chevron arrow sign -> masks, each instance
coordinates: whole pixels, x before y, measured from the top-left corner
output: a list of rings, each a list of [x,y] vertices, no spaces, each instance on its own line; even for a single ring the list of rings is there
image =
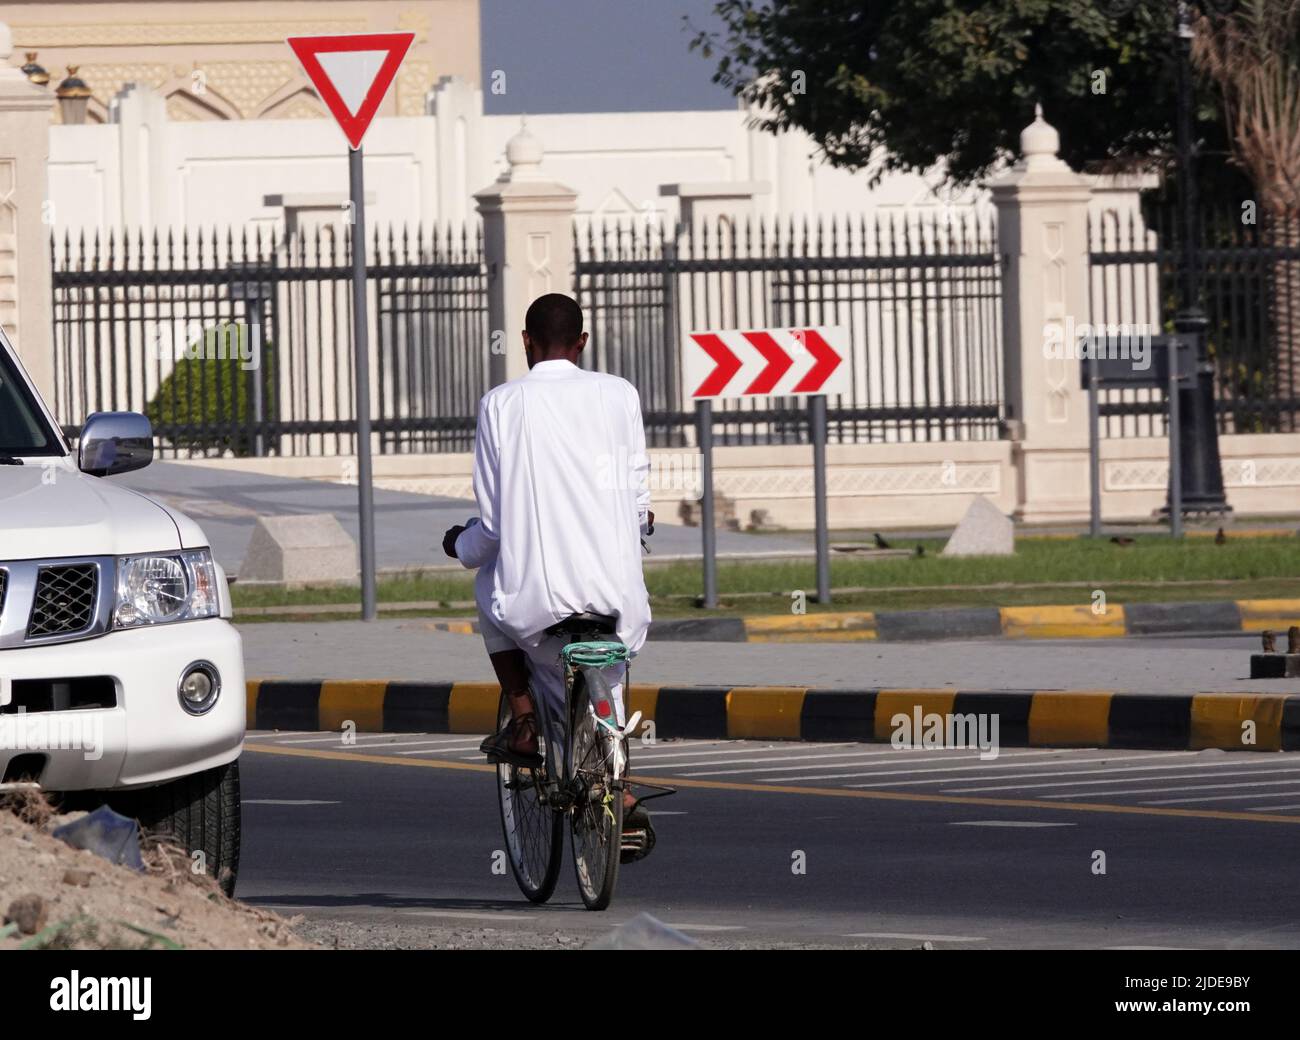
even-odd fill
[[[698,331],[688,333],[684,367],[686,386],[693,399],[731,399],[773,396],[804,396],[846,393],[850,390],[849,368],[845,361],[848,355],[849,331],[845,326]]]

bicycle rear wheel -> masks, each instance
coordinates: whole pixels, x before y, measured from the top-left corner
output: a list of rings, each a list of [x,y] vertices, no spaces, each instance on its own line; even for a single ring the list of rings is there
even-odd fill
[[[578,796],[573,807],[570,824],[571,842],[577,880],[583,902],[588,910],[605,910],[612,899],[620,866],[623,819],[622,785],[619,776],[618,759],[622,752],[622,736],[599,721],[591,709],[580,673],[574,680],[573,699],[575,717],[571,725],[571,758]]]
[[[549,899],[555,889],[563,855],[563,814],[555,811],[544,799],[544,769],[528,769],[497,762],[499,806],[507,853],[512,873],[521,891],[531,902],[542,903]],[[498,730],[512,717],[508,702],[503,693],[498,711]],[[545,757],[545,737],[539,735],[540,750]]]

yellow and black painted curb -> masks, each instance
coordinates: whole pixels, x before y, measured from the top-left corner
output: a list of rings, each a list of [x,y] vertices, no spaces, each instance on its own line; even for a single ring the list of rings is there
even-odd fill
[[[632,684],[627,709],[654,723],[655,738],[799,740],[810,741],[891,741],[903,716],[919,741],[926,732],[936,733],[939,747],[952,731],[973,733],[971,717],[997,715],[999,747],[1085,747],[1147,749],[1300,750],[1300,694],[1251,693],[1140,694],[1105,690],[967,691],[950,688],[833,690],[798,687],[681,687]],[[295,681],[267,679],[246,684],[249,729],[320,731],[341,730],[350,725],[358,732],[486,733],[496,729],[500,687],[488,682],[437,683],[369,681]]]
[[[769,642],[856,641],[923,641],[984,638],[1057,639],[1119,638],[1128,636],[1214,634],[1286,629],[1300,623],[1300,599],[1262,599],[1205,602],[1106,604],[1100,612],[1090,603],[1065,605],[961,608],[873,612],[822,612],[799,615],[771,615],[748,617],[706,617],[655,621],[648,638],[659,641]],[[430,621],[431,629],[468,634],[477,632],[477,622],[466,620]]]

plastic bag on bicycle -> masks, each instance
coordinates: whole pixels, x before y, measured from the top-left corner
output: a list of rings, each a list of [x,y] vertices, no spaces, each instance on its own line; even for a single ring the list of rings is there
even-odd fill
[[[582,665],[580,669],[591,706],[597,718],[612,728],[621,730],[623,723],[619,709],[620,699],[616,694],[604,667]]]

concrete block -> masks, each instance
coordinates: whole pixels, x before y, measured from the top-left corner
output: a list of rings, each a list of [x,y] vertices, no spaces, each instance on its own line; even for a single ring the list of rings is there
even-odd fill
[[[957,556],[1013,555],[1014,551],[1014,525],[1010,518],[1003,514],[986,497],[978,496],[973,500],[942,551],[943,556]]]
[[[238,573],[240,584],[267,583],[299,585],[312,584],[348,584],[357,582],[359,567],[357,546],[332,513],[259,517]]]

